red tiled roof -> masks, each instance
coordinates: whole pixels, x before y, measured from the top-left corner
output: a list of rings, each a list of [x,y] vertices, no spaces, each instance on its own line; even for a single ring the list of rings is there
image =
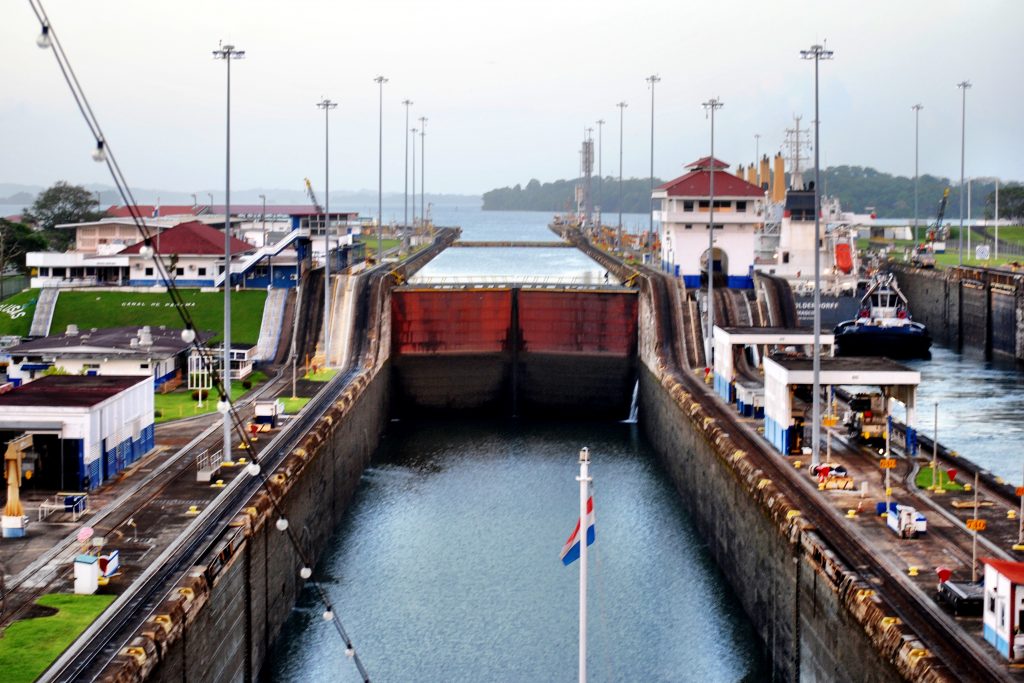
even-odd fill
[[[194,215],[199,215],[206,207],[202,206],[182,205],[159,205],[159,216]],[[113,205],[108,208],[105,213],[105,217],[120,218],[124,218],[132,216],[131,207],[125,206]],[[136,205],[139,216],[143,218],[149,218],[154,217],[154,210],[158,208],[156,205]]]
[[[712,162],[712,157],[706,156],[695,161],[685,166],[684,168],[691,169],[710,169]],[[716,158],[713,161],[716,168],[720,169],[724,169],[728,168],[728,164]]]
[[[667,182],[655,189],[665,191],[668,196],[679,197],[705,198],[710,196],[710,170],[694,170],[678,178]],[[715,197],[742,197],[763,198],[765,194],[764,190],[728,172],[719,171],[715,173]]]
[[[980,558],[982,562],[995,568],[1001,574],[1007,577],[1013,584],[1024,584],[1024,563],[1004,560],[1000,560],[993,558]]]
[[[152,240],[152,246],[160,253],[186,255],[224,255],[224,235],[223,231],[212,228],[198,221],[182,223],[161,232]],[[256,246],[232,237],[231,242],[231,251],[232,255],[254,251]],[[122,249],[121,254],[137,254],[143,245],[142,241]]]

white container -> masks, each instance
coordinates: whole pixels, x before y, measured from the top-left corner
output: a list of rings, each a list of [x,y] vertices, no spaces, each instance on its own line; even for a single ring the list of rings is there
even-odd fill
[[[100,573],[100,568],[97,556],[81,554],[76,557],[74,564],[74,574],[75,578],[74,591],[77,594],[94,594],[98,588],[98,581]]]

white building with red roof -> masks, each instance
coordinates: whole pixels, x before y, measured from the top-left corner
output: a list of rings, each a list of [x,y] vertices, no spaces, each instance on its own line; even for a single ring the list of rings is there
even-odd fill
[[[708,250],[708,234],[711,209],[711,176],[714,172],[714,273],[731,288],[751,288],[756,236],[764,229],[765,190],[728,172],[726,163],[710,157],[705,157],[686,166],[688,173],[656,188],[652,194],[652,199],[660,202],[660,210],[655,212],[655,219],[661,222],[661,260],[663,269],[683,279],[687,287],[695,288],[701,286]]]
[[[1024,563],[992,558],[980,558],[985,565],[984,576],[983,632],[984,637],[998,652],[1011,661],[1019,662],[1024,661],[1024,602]]]
[[[225,248],[223,232],[197,221],[189,221],[158,233],[152,238],[150,246],[154,249],[154,257],[143,257],[140,252],[144,244],[139,242],[125,248],[119,254],[128,257],[129,276],[128,281],[129,286],[150,286],[163,284],[154,262],[156,255],[160,256],[169,276],[180,286],[191,287],[201,287],[214,286],[218,275],[224,271],[224,254]],[[232,259],[257,251],[255,245],[232,237],[230,242]]]

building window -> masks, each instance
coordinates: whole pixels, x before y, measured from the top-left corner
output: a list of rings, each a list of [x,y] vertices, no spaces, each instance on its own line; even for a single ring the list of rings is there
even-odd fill
[[[688,230],[692,230],[693,227],[692,224],[685,224],[685,229]]]
[[[736,201],[736,212],[746,212],[747,208],[747,201]]]
[[[694,202],[691,200],[683,200],[683,210],[688,212],[692,212],[694,207]]]
[[[39,275],[44,277],[49,276],[50,272],[50,269],[46,267],[43,267],[39,268]]]
[[[176,276],[183,276],[185,273],[185,269],[182,267],[177,267],[175,272]]]
[[[144,273],[145,271],[145,275],[149,277],[153,276],[153,271],[155,270],[151,267],[146,267]]]
[[[199,267],[201,268],[198,268],[197,272],[199,276],[205,276],[207,273],[207,268],[203,267]]]
[[[139,369],[147,369],[147,371],[150,367],[150,364],[148,363],[141,363],[139,367],[141,368]]]
[[[702,209],[708,209],[710,206],[710,202],[707,200],[700,200],[698,203],[699,208]]]
[[[995,613],[996,597],[994,593],[990,593],[988,599],[988,611],[991,613]]]
[[[218,273],[220,274],[224,273],[224,269],[225,270],[223,265],[222,265],[217,268],[219,268]]]
[[[100,364],[96,363],[84,363],[83,365],[83,369],[89,370],[90,369],[98,369],[100,368]]]

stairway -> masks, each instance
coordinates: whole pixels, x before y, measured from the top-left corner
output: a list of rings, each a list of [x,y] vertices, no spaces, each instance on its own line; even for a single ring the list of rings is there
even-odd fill
[[[268,291],[263,314],[260,332],[254,357],[255,361],[269,362],[274,360],[276,353],[281,333],[282,323],[288,293],[288,289],[278,288],[273,288]]]
[[[57,299],[60,292],[59,288],[44,288],[40,290],[29,335],[35,337],[43,337],[48,335]]]

